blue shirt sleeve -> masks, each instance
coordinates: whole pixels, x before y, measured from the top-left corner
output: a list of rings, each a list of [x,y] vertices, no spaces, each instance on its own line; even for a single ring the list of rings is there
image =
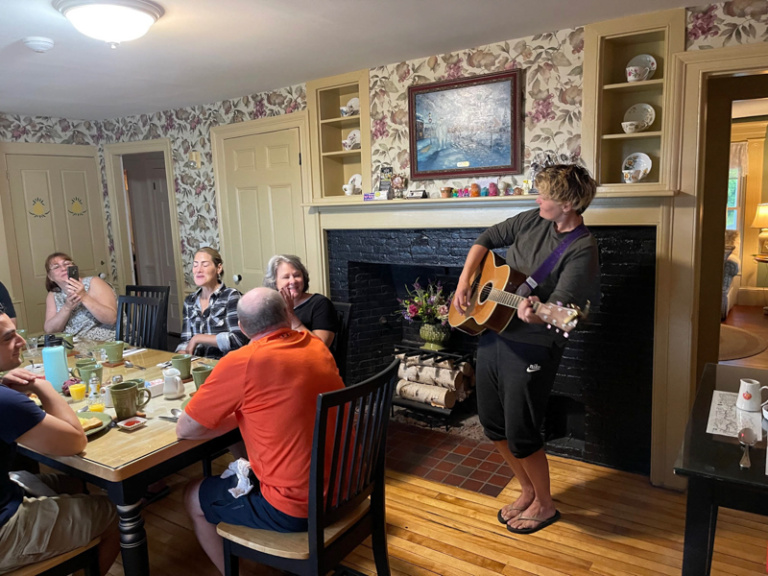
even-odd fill
[[[21,436],[33,428],[43,420],[46,413],[41,409],[30,399],[25,395],[0,384],[0,440],[8,444],[12,444]]]

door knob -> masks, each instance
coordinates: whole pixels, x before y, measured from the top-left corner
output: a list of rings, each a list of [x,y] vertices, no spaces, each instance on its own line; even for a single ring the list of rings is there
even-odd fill
[[[234,274],[233,277],[233,281],[235,285],[238,285],[242,280],[242,275],[238,274]]]

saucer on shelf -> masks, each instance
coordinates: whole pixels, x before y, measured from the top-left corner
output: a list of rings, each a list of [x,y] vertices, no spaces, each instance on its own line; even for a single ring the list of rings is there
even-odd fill
[[[359,98],[353,97],[346,103],[347,115],[355,115],[359,114],[360,110],[360,105]]]
[[[652,167],[652,162],[649,156],[643,153],[633,153],[625,158],[622,164],[622,171],[642,170],[641,179],[648,175]]]
[[[645,126],[641,129],[644,130],[651,126],[655,120],[656,116],[655,110],[651,105],[644,103],[640,103],[632,106],[625,112],[623,119],[624,122],[635,122]]]

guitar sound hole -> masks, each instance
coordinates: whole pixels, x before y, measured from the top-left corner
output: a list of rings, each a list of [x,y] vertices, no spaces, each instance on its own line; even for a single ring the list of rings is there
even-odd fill
[[[490,296],[492,289],[492,283],[485,283],[482,287],[478,296],[478,304],[484,304]]]

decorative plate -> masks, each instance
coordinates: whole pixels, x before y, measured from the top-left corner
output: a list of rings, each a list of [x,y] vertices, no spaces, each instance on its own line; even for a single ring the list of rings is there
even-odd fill
[[[88,411],[81,413],[81,416],[88,418],[95,417],[102,421],[101,426],[85,431],[86,436],[89,437],[105,429],[111,424],[112,420],[111,416],[102,412],[93,412]]]
[[[362,178],[361,174],[353,174],[348,183],[351,186],[355,189],[360,189],[362,186]]]
[[[359,114],[360,110],[360,105],[359,98],[353,97],[347,102],[346,107],[348,115],[355,115]]]
[[[649,68],[649,72],[646,79],[648,80],[652,78],[657,68],[657,63],[654,57],[648,54],[640,54],[631,59],[627,64],[627,67],[634,66],[640,66]]]
[[[644,125],[643,131],[644,130],[651,126],[655,120],[656,116],[654,108],[650,105],[645,103],[640,103],[632,106],[625,112],[623,120],[625,122],[634,121]]]
[[[644,178],[650,171],[652,167],[652,162],[650,157],[643,153],[633,153],[625,158],[622,165],[622,170],[642,170],[643,173],[640,179]]]

